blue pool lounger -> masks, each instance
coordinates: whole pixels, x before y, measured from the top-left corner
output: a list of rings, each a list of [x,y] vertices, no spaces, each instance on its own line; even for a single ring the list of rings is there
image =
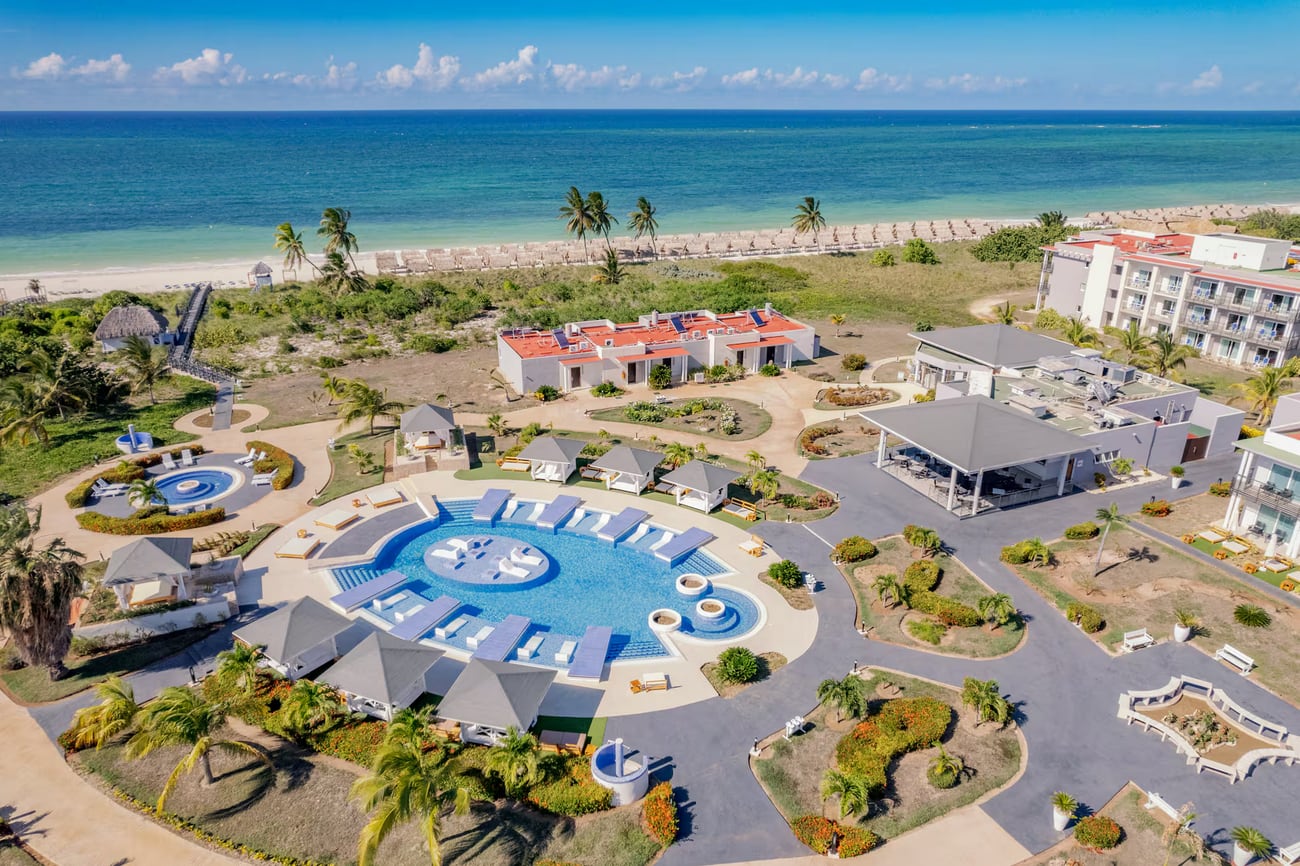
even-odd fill
[[[485,491],[473,513],[473,520],[494,524],[506,502],[510,499],[511,495],[509,490],[497,488],[491,488]]]
[[[330,602],[346,612],[351,612],[389,591],[407,582],[406,574],[396,571],[390,571],[384,574],[331,597]]]
[[[405,640],[417,640],[448,616],[461,604],[459,600],[444,595],[426,605],[413,615],[398,623],[389,631],[392,636]]]
[[[638,525],[648,517],[647,512],[637,508],[629,507],[624,509],[608,521],[597,533],[598,537],[603,540],[615,543],[628,534]]]
[[[713,540],[715,536],[697,527],[692,527],[672,539],[655,551],[655,557],[671,565],[684,558],[700,546]]]
[[[500,624],[495,627],[487,637],[482,640],[473,654],[473,658],[491,661],[503,661],[512,653],[523,634],[531,624],[531,620],[525,617],[509,614]]]
[[[554,530],[560,524],[569,517],[582,501],[579,497],[567,495],[560,495],[547,505],[538,517],[536,521],[537,526]]]
[[[601,679],[608,649],[612,636],[612,628],[607,626],[589,626],[575,651],[573,661],[568,670],[569,676],[574,678]]]

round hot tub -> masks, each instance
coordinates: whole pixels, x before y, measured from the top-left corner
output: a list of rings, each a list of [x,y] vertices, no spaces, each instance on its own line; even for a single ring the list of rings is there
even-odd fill
[[[658,634],[665,634],[678,630],[682,623],[682,615],[675,610],[667,608],[661,608],[651,612],[648,617],[648,623],[651,630]]]
[[[157,478],[155,482],[168,505],[192,505],[207,501],[215,501],[225,496],[242,485],[242,476],[232,469],[224,467],[207,467],[203,468],[189,468],[167,473]]]
[[[185,480],[176,484],[175,489],[178,493],[185,494],[191,493],[196,490],[202,485],[198,480]]]
[[[718,599],[714,598],[708,598],[697,603],[695,607],[695,613],[698,618],[706,620],[716,620],[721,618],[725,614],[727,609],[725,603]]]
[[[689,597],[699,596],[708,591],[710,584],[708,579],[697,573],[683,573],[676,578],[675,583],[676,589],[679,594]]]

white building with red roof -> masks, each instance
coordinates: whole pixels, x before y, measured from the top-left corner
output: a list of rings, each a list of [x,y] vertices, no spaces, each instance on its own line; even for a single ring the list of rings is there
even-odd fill
[[[694,373],[710,366],[738,366],[751,373],[768,363],[787,370],[794,362],[815,358],[820,345],[813,327],[785,316],[768,305],[763,308],[720,314],[705,310],[666,313],[652,312],[629,324],[600,320],[570,323],[550,331],[523,327],[498,331],[498,367],[511,385],[521,393],[530,393],[545,385],[569,393],[609,382],[624,388],[646,384],[652,366],[665,365],[672,371],[672,383],[688,382]]]
[[[1080,316],[1089,326],[1127,328],[1134,322],[1143,334],[1170,333],[1183,344],[1194,347],[1208,360],[1251,367],[1279,366],[1300,351],[1300,251],[1290,241],[1223,233],[1202,235],[1149,233],[1127,230],[1092,231],[1045,248],[1038,304],[1067,316]]]

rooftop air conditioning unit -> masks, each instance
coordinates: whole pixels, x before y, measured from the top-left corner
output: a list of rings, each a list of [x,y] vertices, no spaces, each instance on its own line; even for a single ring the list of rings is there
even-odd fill
[[[703,333],[698,329],[694,329],[696,330],[692,330],[691,335],[692,339],[698,340],[703,338]]]
[[[1104,420],[1112,427],[1124,426],[1132,423],[1132,420],[1128,416],[1108,411],[1103,411],[1102,416]]]

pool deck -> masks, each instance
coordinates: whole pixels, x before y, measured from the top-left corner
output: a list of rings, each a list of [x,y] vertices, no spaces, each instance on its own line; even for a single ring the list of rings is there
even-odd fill
[[[542,706],[543,714],[591,714],[592,690],[603,692],[595,712],[604,716],[630,715],[683,706],[716,696],[699,668],[728,646],[743,645],[757,653],[778,652],[791,661],[808,650],[817,632],[817,611],[794,611],[777,592],[757,579],[757,575],[780,557],[769,551],[759,559],[745,554],[739,546],[750,538],[749,532],[710,517],[702,524],[717,538],[704,547],[736,573],[712,578],[719,586],[740,589],[757,599],[765,610],[765,619],[758,631],[740,641],[704,641],[680,635],[668,636],[680,656],[610,663],[604,681],[572,678],[562,671],[555,682],[568,688],[553,688]],[[237,590],[241,605],[276,604],[309,595],[326,602],[337,590],[322,568],[369,559],[387,536],[426,517],[420,508],[407,506],[400,509],[376,509],[363,501],[356,510],[363,520],[337,531],[314,525],[313,520],[325,511],[350,506],[349,499],[335,501],[294,519],[246,559],[246,576]],[[457,480],[451,472],[437,471],[413,475],[394,483],[414,502],[434,494],[441,500],[476,499],[490,487],[505,488],[521,499],[548,502],[567,492],[564,487],[525,478],[486,482]],[[702,522],[698,512],[626,493],[583,488],[584,508],[616,513],[631,505],[649,512],[649,520],[679,533]],[[274,559],[274,549],[301,529],[321,539],[325,546],[306,561]],[[629,683],[649,671],[668,675],[670,689],[631,695]],[[450,650],[449,657],[468,658],[466,651]]]
[[[207,453],[197,456],[195,466],[181,466],[179,459],[175,470],[165,468],[161,463],[146,470],[147,477],[154,480],[176,472],[207,470],[235,470],[239,479],[238,483],[217,499],[199,501],[210,501],[212,507],[225,507],[229,514],[244,509],[260,500],[273,490],[269,485],[253,486],[251,482],[253,475],[251,470],[234,462],[243,454],[227,453]],[[127,517],[137,509],[131,502],[128,494],[114,497],[91,498],[88,509],[116,517]]]

